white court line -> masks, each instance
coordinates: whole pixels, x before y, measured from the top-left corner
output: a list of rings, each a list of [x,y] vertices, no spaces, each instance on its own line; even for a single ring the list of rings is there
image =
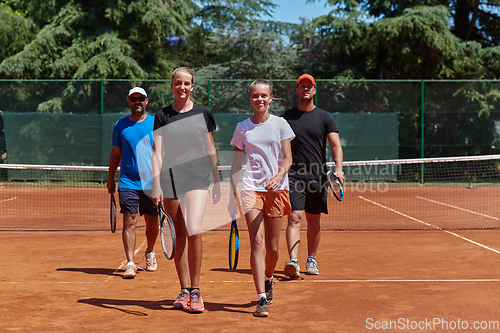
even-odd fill
[[[299,281],[295,280],[285,281],[283,282],[290,283],[288,282],[295,283],[305,282],[312,283],[361,283],[384,282],[462,282],[460,283],[467,282],[500,282],[500,279],[364,279],[366,280],[358,279],[353,279],[351,280],[319,280]]]
[[[500,251],[497,250],[484,245],[467,238],[455,233],[422,221],[410,216],[393,209],[375,202],[371,200],[365,198],[361,196],[357,196],[360,198],[375,205],[393,212],[420,223],[431,227],[449,234],[476,245],[484,248],[493,252],[500,254]]]
[[[338,280],[295,280],[279,281],[279,283],[417,283],[421,282],[428,283],[444,283],[455,282],[459,283],[492,282],[500,282],[500,279],[342,279]],[[53,284],[55,282],[47,281],[0,281],[0,284],[22,284],[45,283]],[[78,281],[74,282],[66,281],[60,281],[59,284],[99,284],[102,282],[92,281]],[[243,283],[254,284],[253,280],[244,281],[224,280],[222,283]],[[172,283],[172,280],[166,280],[164,281],[159,281],[159,283]],[[221,283],[220,281],[210,280],[206,283]],[[106,282],[115,283],[112,281],[104,281]]]
[[[146,240],[143,240],[143,241],[139,247],[134,251],[134,257],[145,244],[146,246]]]
[[[17,199],[17,197],[14,197],[0,201],[0,203],[5,202],[11,201]]]
[[[416,196],[417,198],[431,202],[445,206],[460,210],[485,217],[490,218],[496,220],[500,220],[500,218],[495,217],[480,213],[466,209],[448,204],[437,201],[430,199],[418,196]]]
[[[360,283],[383,282],[500,282],[500,279],[346,279],[340,280],[293,280],[279,281],[279,283]],[[253,283],[253,281],[229,281],[221,281],[224,283]],[[219,281],[208,281],[214,283],[219,283]]]

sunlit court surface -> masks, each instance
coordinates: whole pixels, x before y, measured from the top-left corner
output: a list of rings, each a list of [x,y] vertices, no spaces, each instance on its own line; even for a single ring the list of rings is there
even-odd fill
[[[299,256],[301,279],[289,280],[282,271],[288,259],[285,238],[286,219],[283,219],[279,261],[275,275],[275,295],[268,318],[253,318],[256,298],[249,261],[249,241],[244,220],[239,216],[240,240],[240,256],[236,271],[229,271],[228,252],[230,214],[207,200],[201,284],[206,310],[202,315],[171,309],[179,288],[174,262],[164,259],[159,241],[155,248],[158,258],[158,272],[140,271],[134,280],[123,280],[123,247],[121,239],[121,215],[114,235],[109,228],[109,195],[104,187],[21,186],[5,181],[0,189],[2,260],[0,314],[0,331],[124,331],[149,332],[191,330],[226,332],[241,331],[359,332],[366,331],[500,331],[497,302],[500,291],[499,183],[442,181],[423,184],[394,181],[347,181],[344,187],[345,198],[341,203],[329,194],[329,214],[323,218],[320,248],[317,258],[320,275],[305,275],[305,260],[307,255],[306,224],[303,220]],[[144,253],[146,241],[143,228],[139,228],[135,258],[139,267],[145,267]],[[224,198],[229,188],[222,186]],[[48,200],[55,206],[49,206],[42,200]],[[357,177],[352,170],[350,178]]]

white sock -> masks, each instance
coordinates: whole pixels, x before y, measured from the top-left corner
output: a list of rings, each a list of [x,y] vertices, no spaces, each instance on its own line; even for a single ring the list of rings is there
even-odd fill
[[[258,302],[259,300],[260,302],[261,298],[266,298],[266,293],[265,292],[263,293],[258,294]]]
[[[272,281],[273,280],[273,276],[269,277],[265,276],[265,281]]]

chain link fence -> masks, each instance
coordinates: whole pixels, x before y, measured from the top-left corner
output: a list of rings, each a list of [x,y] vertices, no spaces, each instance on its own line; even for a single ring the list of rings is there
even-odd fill
[[[366,80],[317,80],[316,105],[332,113],[339,127],[346,161],[495,154],[500,153],[500,81]],[[3,97],[0,102],[0,155],[2,163],[86,165],[107,165],[111,144],[111,134],[114,122],[131,112],[126,102],[128,90],[135,86],[142,86],[148,92],[149,102],[146,112],[153,114],[159,109],[172,103],[173,99],[169,80],[0,80],[0,91]],[[252,111],[248,96],[251,80],[197,80],[194,95],[198,103],[208,105],[213,111],[218,127],[214,136],[219,152],[232,150],[229,143],[237,122],[249,117]],[[276,115],[296,105],[295,80],[269,80],[273,85],[273,100],[270,110]],[[221,164],[227,163],[222,157]]]

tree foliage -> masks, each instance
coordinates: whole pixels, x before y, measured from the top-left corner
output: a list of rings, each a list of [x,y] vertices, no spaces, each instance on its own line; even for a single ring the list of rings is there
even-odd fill
[[[498,15],[499,1],[488,1],[488,7],[477,1],[397,1],[373,0],[361,1],[345,0],[339,1],[327,0],[335,8],[331,12],[315,19],[292,37],[311,65],[307,67],[319,78],[400,79],[497,79],[500,65],[498,58],[500,50],[498,38],[500,17]],[[413,105],[403,102],[392,106],[400,111],[400,144],[405,148],[400,149],[400,157],[420,157],[422,142],[415,142],[415,133],[425,132],[425,156],[453,156],[463,154],[464,147],[472,154],[483,154],[498,151],[499,136],[495,129],[500,120],[500,103],[498,83],[494,82],[464,83],[455,85],[448,83],[442,86],[426,84],[425,106]],[[364,100],[349,100],[353,107],[368,112],[385,112],[390,104],[378,104],[380,100],[394,101],[394,92],[380,90]],[[421,107],[425,107],[425,116],[420,118]],[[424,128],[419,127],[423,120]]]
[[[340,1],[327,0],[329,4],[334,5],[335,9],[327,15],[321,16],[312,21],[308,33],[298,33],[293,37],[299,46],[309,50],[307,57],[315,63],[320,75],[359,78],[393,79],[402,78],[447,79],[454,78],[497,78],[498,66],[491,60],[493,55],[498,54],[498,42],[494,43],[498,29],[481,29],[477,20],[472,30],[478,33],[469,35],[470,40],[464,40],[456,25],[450,26],[455,20],[456,10],[462,2],[414,1],[400,1],[396,2],[379,0],[358,2],[350,0]],[[379,18],[369,23],[362,18],[375,16]],[[495,17],[495,22],[500,22],[500,18],[493,13],[488,13],[490,18]],[[493,43],[488,44],[485,39]]]
[[[476,1],[454,0],[393,1],[381,0],[323,0],[335,8],[331,13],[298,25],[258,20],[261,16],[271,14],[275,4],[267,0],[122,0],[115,1],[105,0],[0,0],[0,14],[5,23],[0,26],[5,32],[0,38],[0,78],[55,78],[78,79],[161,78],[168,77],[174,67],[184,65],[201,69],[205,74],[223,78],[260,77],[264,75],[270,78],[294,77],[304,71],[310,71],[320,77],[373,78],[381,79],[410,78],[493,78],[498,76],[499,66],[495,58],[499,53],[500,20],[498,13],[500,0],[492,0],[485,4]]]
[[[23,1],[15,2],[17,9],[32,13],[33,20],[39,23],[40,30],[35,39],[20,52],[0,63],[0,72],[3,77],[10,78],[123,78],[154,77],[160,75],[163,71],[172,67],[160,56],[162,44],[166,35],[178,32],[187,32],[186,22],[179,18],[178,13],[186,9],[183,1],[172,2],[168,7],[160,0],[120,1],[73,1]]]
[[[75,0],[21,1],[2,1],[2,14],[9,15],[9,10],[23,12],[35,22],[40,30],[34,39],[23,44],[25,48],[21,50],[13,44],[14,50],[0,63],[0,75],[4,78],[159,78],[167,76],[173,68],[186,60],[184,53],[201,55],[205,43],[181,43],[173,46],[169,41],[170,37],[181,36],[181,40],[188,40],[192,37],[197,42],[204,40],[210,35],[212,30],[226,30],[235,26],[235,22],[247,22],[259,13],[268,13],[273,6],[271,2],[262,0],[214,1],[200,1],[203,7],[199,7],[195,2],[180,0],[121,0],[117,1]],[[196,65],[205,65],[210,61],[190,59]]]
[[[1,62],[8,57],[16,54],[22,50],[24,46],[32,41],[38,32],[38,26],[34,23],[32,19],[26,18],[21,12],[16,12],[9,7],[1,3],[0,4],[0,62]]]
[[[211,48],[224,57],[226,61],[216,65],[227,69],[227,78],[242,79],[258,78],[279,79],[286,79],[294,76],[295,72],[297,57],[297,50],[285,44],[283,40],[278,34],[274,33],[269,29],[267,30],[260,24],[255,23],[236,25],[235,30],[222,32],[218,34],[214,34],[210,40]]]
[[[412,1],[406,0],[402,1],[370,0],[362,0],[359,5],[367,9],[368,13],[376,17],[395,17],[401,15],[408,8],[419,6],[445,6],[450,9],[451,21],[451,32],[463,41],[478,41],[484,46],[495,46],[500,44],[499,13],[500,5],[500,1],[496,0],[491,0],[486,2],[482,2],[478,0],[460,0],[446,1],[442,0]]]

